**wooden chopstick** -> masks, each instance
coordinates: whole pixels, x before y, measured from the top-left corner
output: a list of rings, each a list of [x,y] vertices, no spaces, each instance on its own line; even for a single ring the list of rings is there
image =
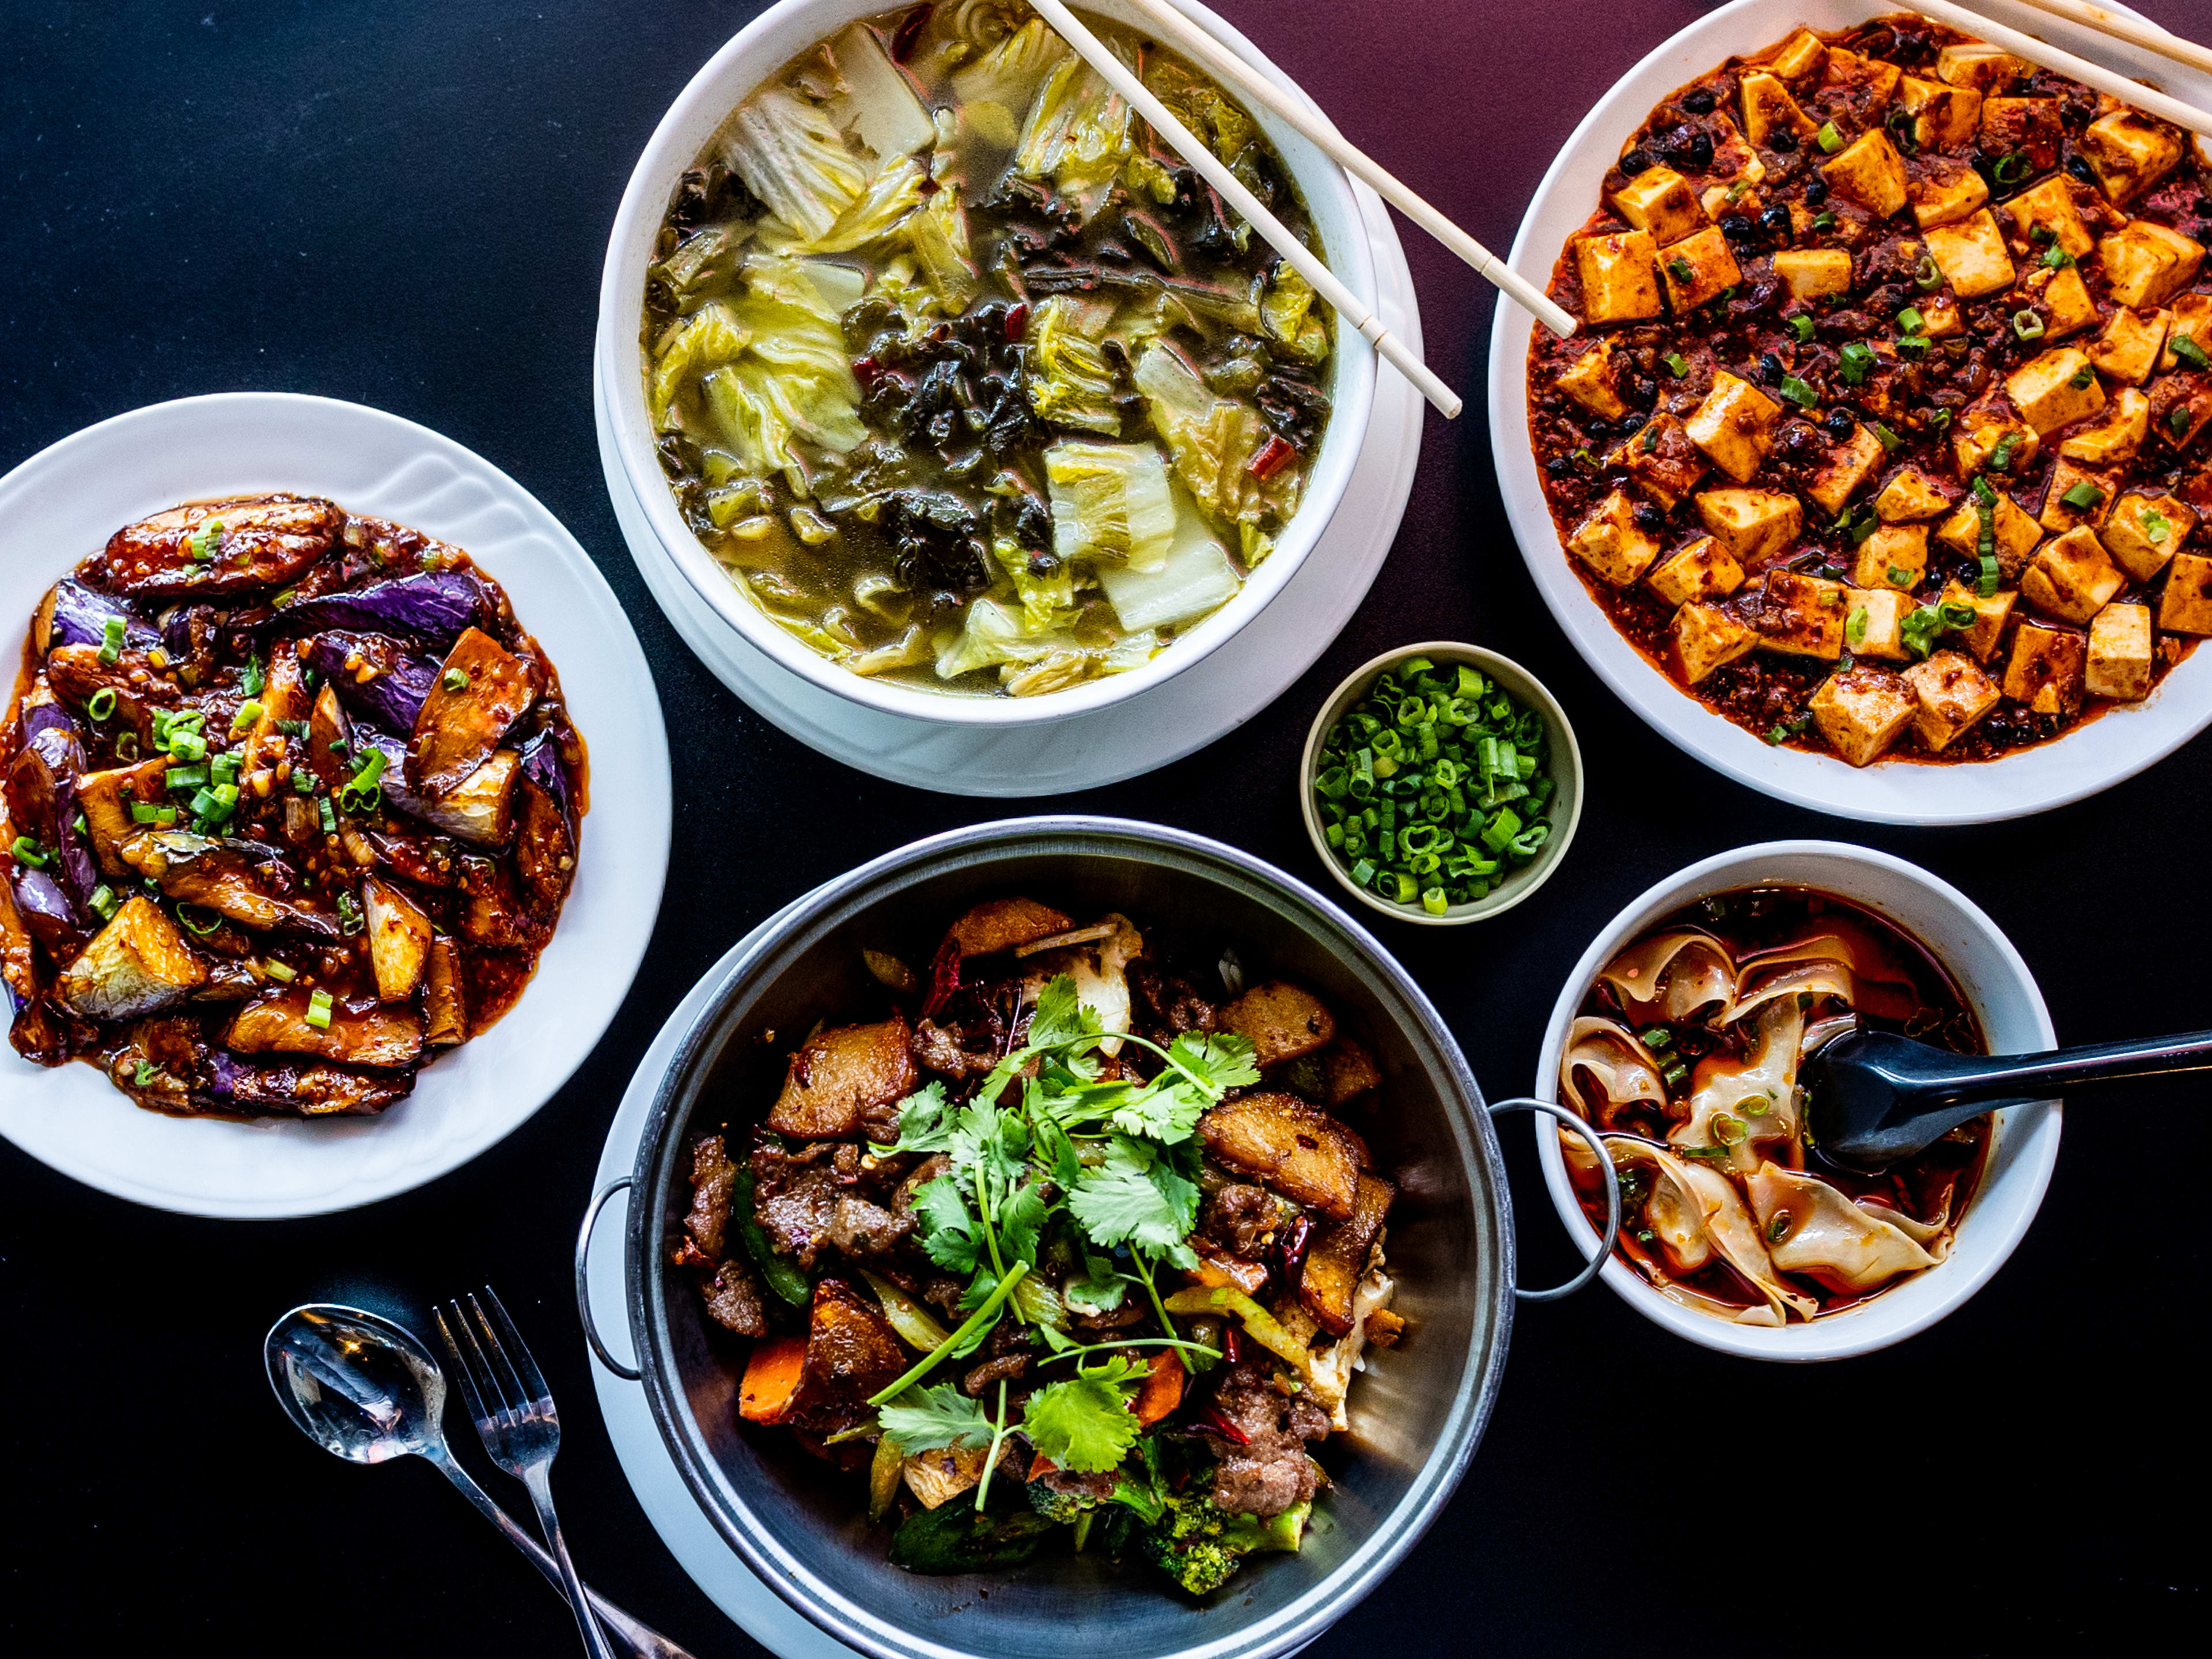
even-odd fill
[[[1303,245],[1146,87],[1060,0],[1031,0],[1031,4],[1073,49],[1137,110],[1161,137],[1310,284],[1318,295],[1371,343],[1376,352],[1400,370],[1447,419],[1457,416],[1463,401],[1309,249]]]
[[[2117,13],[2083,0],[2020,0],[2022,3],[2198,70],[2212,73],[2212,49],[2174,34],[2153,23]]]
[[[1912,9],[1942,21],[2027,61],[2074,78],[2171,123],[2205,136],[2212,136],[2212,114],[1997,22],[1981,14],[1943,0],[1907,0]]]
[[[1571,335],[1578,325],[1574,317],[1378,163],[1304,108],[1232,48],[1164,0],[1129,0],[1169,41],[1254,102],[1261,104],[1355,176],[1364,180],[1426,232],[1560,337]]]

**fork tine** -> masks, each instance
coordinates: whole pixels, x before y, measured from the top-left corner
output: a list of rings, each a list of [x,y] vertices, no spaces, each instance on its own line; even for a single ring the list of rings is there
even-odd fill
[[[470,1293],[465,1298],[471,1320],[471,1338],[485,1356],[487,1367],[495,1376],[498,1390],[506,1401],[510,1421],[520,1421],[538,1402],[536,1395],[523,1385],[520,1376],[475,1293]]]
[[[456,1338],[453,1327],[459,1324],[465,1335],[466,1327],[459,1314],[458,1304],[454,1304],[453,1322],[448,1322],[447,1308],[434,1308],[434,1315],[447,1353],[452,1358],[471,1419],[473,1422],[483,1423],[490,1414],[486,1411],[477,1382],[474,1368]]]
[[[527,1346],[493,1289],[488,1285],[483,1290],[496,1323],[490,1330],[495,1346],[503,1335],[506,1341],[505,1357],[509,1357],[526,1398],[551,1408],[550,1391]]]

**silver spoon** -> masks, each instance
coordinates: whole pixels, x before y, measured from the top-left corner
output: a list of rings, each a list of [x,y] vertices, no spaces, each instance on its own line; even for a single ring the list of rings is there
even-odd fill
[[[307,1304],[288,1312],[273,1325],[264,1343],[267,1374],[281,1406],[301,1430],[322,1448],[345,1460],[371,1465],[411,1455],[431,1462],[560,1589],[560,1569],[545,1550],[505,1513],[452,1456],[441,1428],[447,1378],[428,1350],[407,1330],[370,1312],[336,1304]],[[586,1593],[611,1641],[639,1659],[693,1659],[689,1653],[586,1586]]]

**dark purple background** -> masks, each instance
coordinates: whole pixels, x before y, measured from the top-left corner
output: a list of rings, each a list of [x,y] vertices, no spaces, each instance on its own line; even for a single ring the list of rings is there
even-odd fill
[[[345,1468],[301,1440],[267,1397],[257,1346],[274,1315],[310,1297],[355,1298],[420,1322],[428,1302],[489,1278],[506,1295],[568,1409],[557,1488],[585,1573],[706,1659],[752,1650],[675,1567],[635,1504],[597,1422],[567,1285],[568,1245],[611,1111],[639,1053],[687,987],[742,931],[803,889],[914,836],[1006,809],[888,787],[811,755],[738,706],[683,649],[630,568],[605,498],[589,411],[591,337],[606,230],[635,156],[674,92],[756,7],[640,1],[87,5],[13,0],[0,55],[0,466],[134,405],[219,389],[292,389],[368,402],[441,429],[515,475],[577,532],[625,603],[653,665],[678,753],[675,868],[649,962],[593,1060],[528,1127],[462,1172],[364,1213],[258,1226],[174,1218],[103,1198],[0,1148],[0,1630],[14,1654],[228,1652],[563,1654],[576,1648],[564,1609],[428,1469]],[[2204,1091],[2179,1083],[2077,1109],[2042,1217],[2009,1266],[1966,1310],[1900,1350],[1836,1366],[1793,1370],[1722,1358],[1665,1337],[1604,1290],[1522,1315],[1497,1415],[1457,1498],[1397,1575],[1314,1651],[1406,1655],[2018,1653],[2202,1632],[2204,1481],[2203,1319]],[[2208,744],[2087,804],[2021,823],[1936,834],[1869,829],[1785,808],[1705,773],[1643,727],[1582,667],[1537,600],[1498,508],[1482,408],[1491,293],[1440,251],[1409,235],[1432,362],[1469,400],[1455,427],[1430,418],[1413,507],[1375,593],[1316,668],[1240,733],[1146,780],[1041,805],[1151,817],[1235,841],[1313,880],[1291,775],[1307,722],[1337,678],[1377,650],[1417,637],[1471,638],[1517,655],[1553,684],[1577,724],[1592,783],[1571,861],[1540,899],[1486,928],[1389,937],[1445,1010],[1493,1096],[1526,1090],[1542,1023],[1566,969],[1597,927],[1651,880],[1726,846],[1779,836],[1835,836],[1899,851],[1960,884],[1994,914],[2040,975],[2063,1036],[2084,1041],[2206,1026]],[[1224,9],[1303,79],[1345,129],[1494,248],[1508,246],[1527,196],[1584,109],[1697,5],[1225,0]],[[1572,1266],[1517,1121],[1506,1133],[1532,1279]],[[59,568],[88,550],[6,545],[0,556]],[[2165,21],[2212,34],[2212,9],[2199,0]]]

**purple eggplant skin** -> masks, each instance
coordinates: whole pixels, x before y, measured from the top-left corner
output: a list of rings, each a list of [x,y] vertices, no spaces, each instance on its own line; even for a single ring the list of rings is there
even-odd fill
[[[69,577],[55,584],[33,617],[33,646],[41,658],[56,647],[69,645],[103,646],[106,642],[106,624],[110,617],[118,617],[125,623],[124,650],[143,651],[161,641],[158,630],[137,618],[121,600],[91,588]]]
[[[521,769],[523,777],[547,792],[574,833],[574,814],[568,775],[553,732],[542,732],[524,747]]]
[[[447,645],[488,614],[489,609],[477,580],[465,570],[453,570],[410,575],[356,589],[300,599],[276,611],[264,628],[278,635],[301,636],[326,629],[344,629],[404,635]]]
[[[404,736],[411,732],[423,702],[440,672],[440,661],[410,653],[400,642],[381,635],[332,632],[316,635],[306,642],[305,665],[327,680],[353,714],[386,731]],[[363,683],[345,668],[346,660],[356,654],[379,671]]]
[[[13,882],[15,907],[24,929],[57,958],[73,955],[86,939],[76,908],[60,883],[45,871],[16,865]]]
[[[23,746],[10,770],[8,793],[11,813],[58,854],[60,872],[78,904],[86,903],[100,882],[94,857],[74,827],[80,815],[76,797],[76,780],[86,768],[86,757],[76,724],[63,704],[46,702],[26,710],[22,715]]]

